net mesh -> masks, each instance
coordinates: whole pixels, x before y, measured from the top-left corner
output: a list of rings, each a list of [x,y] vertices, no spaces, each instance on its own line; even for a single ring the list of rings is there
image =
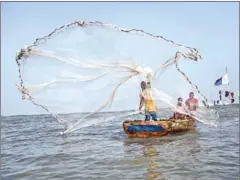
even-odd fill
[[[42,108],[47,112],[53,115],[58,122],[67,125],[64,133],[71,132],[79,128],[92,124],[107,121],[112,118],[107,112],[101,120],[96,117],[96,113],[101,112],[118,111],[122,111],[121,118],[138,113],[137,109],[139,102],[140,83],[142,80],[151,81],[154,97],[160,110],[163,108],[171,108],[176,111],[177,98],[182,97],[186,99],[190,91],[194,91],[200,102],[205,102],[202,107],[195,112],[190,114],[205,124],[217,125],[218,115],[214,110],[207,108],[207,99],[201,92],[198,86],[192,82],[190,76],[194,77],[194,71],[197,72],[197,67],[191,64],[203,59],[197,49],[186,46],[176,43],[161,36],[157,36],[139,29],[126,29],[112,24],[96,21],[92,22],[80,21],[76,21],[57,28],[49,34],[41,38],[37,38],[32,45],[27,46],[17,53],[16,60],[19,70],[19,74],[20,84],[17,85],[18,90],[22,93],[22,98],[30,100],[33,104]],[[71,120],[63,116],[62,113],[82,113],[78,117]],[[184,68],[191,65],[191,72],[187,75],[184,69],[180,68],[180,60]],[[125,111],[135,109],[130,113]],[[95,120],[91,120],[94,116]]]

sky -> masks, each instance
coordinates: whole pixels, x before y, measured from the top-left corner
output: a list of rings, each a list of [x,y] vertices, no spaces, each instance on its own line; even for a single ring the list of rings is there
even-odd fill
[[[21,95],[14,85],[19,83],[17,67],[15,60],[16,52],[27,45],[29,45],[38,37],[44,36],[60,25],[66,24],[76,20],[96,21],[95,20],[110,22],[118,25],[122,27],[137,28],[142,29],[153,34],[161,35],[175,41],[198,49],[204,58],[199,64],[199,71],[195,73],[193,77],[204,92],[210,97],[217,92],[213,85],[214,81],[223,75],[227,66],[229,74],[230,88],[235,92],[239,87],[239,4],[236,2],[3,2],[1,6],[1,115],[37,114],[44,112],[29,102],[21,100]]]

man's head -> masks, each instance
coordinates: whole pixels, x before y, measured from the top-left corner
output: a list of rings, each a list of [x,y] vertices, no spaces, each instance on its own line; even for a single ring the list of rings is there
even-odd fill
[[[142,81],[140,85],[142,90],[146,89],[146,82],[144,81]]]
[[[179,105],[182,104],[182,100],[183,101],[181,97],[178,98],[178,103]]]
[[[189,93],[189,98],[193,98],[194,97],[194,93],[192,92]]]
[[[149,88],[151,88],[151,83],[149,82],[148,81],[146,87]]]

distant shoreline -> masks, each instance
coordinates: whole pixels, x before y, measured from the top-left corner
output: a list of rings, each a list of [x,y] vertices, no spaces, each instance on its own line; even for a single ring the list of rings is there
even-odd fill
[[[52,116],[52,114],[48,113],[49,114],[42,113],[44,114],[27,114],[11,115],[1,115],[1,117],[9,117],[24,116]],[[94,113],[95,114],[114,113],[133,112],[137,110],[123,110],[121,111],[102,111]],[[62,115],[77,114],[88,114],[92,112],[71,112],[69,113],[60,113],[57,115]],[[170,110],[171,108],[162,108],[159,110],[157,111],[161,111],[161,109],[167,110],[168,109]]]
[[[18,115],[1,115],[1,117],[9,117],[24,116],[52,116],[52,114],[20,114]],[[133,112],[137,110],[124,110],[122,111],[105,111],[97,112],[94,114],[114,113]],[[69,113],[60,113],[57,115],[63,115],[78,114],[88,114],[92,112],[71,112]],[[235,106],[239,106],[240,104],[230,104],[228,105],[219,105],[209,107],[212,108],[217,107],[215,108],[224,107]],[[162,111],[160,110],[169,110],[167,109],[171,110],[171,108],[161,108],[157,111],[160,112]]]

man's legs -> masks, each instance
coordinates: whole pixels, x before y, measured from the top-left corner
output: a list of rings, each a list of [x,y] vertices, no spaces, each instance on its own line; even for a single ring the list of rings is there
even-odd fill
[[[150,121],[151,115],[149,112],[145,112],[145,121]]]
[[[157,121],[157,116],[156,112],[152,112],[151,115],[152,119],[155,121]]]

